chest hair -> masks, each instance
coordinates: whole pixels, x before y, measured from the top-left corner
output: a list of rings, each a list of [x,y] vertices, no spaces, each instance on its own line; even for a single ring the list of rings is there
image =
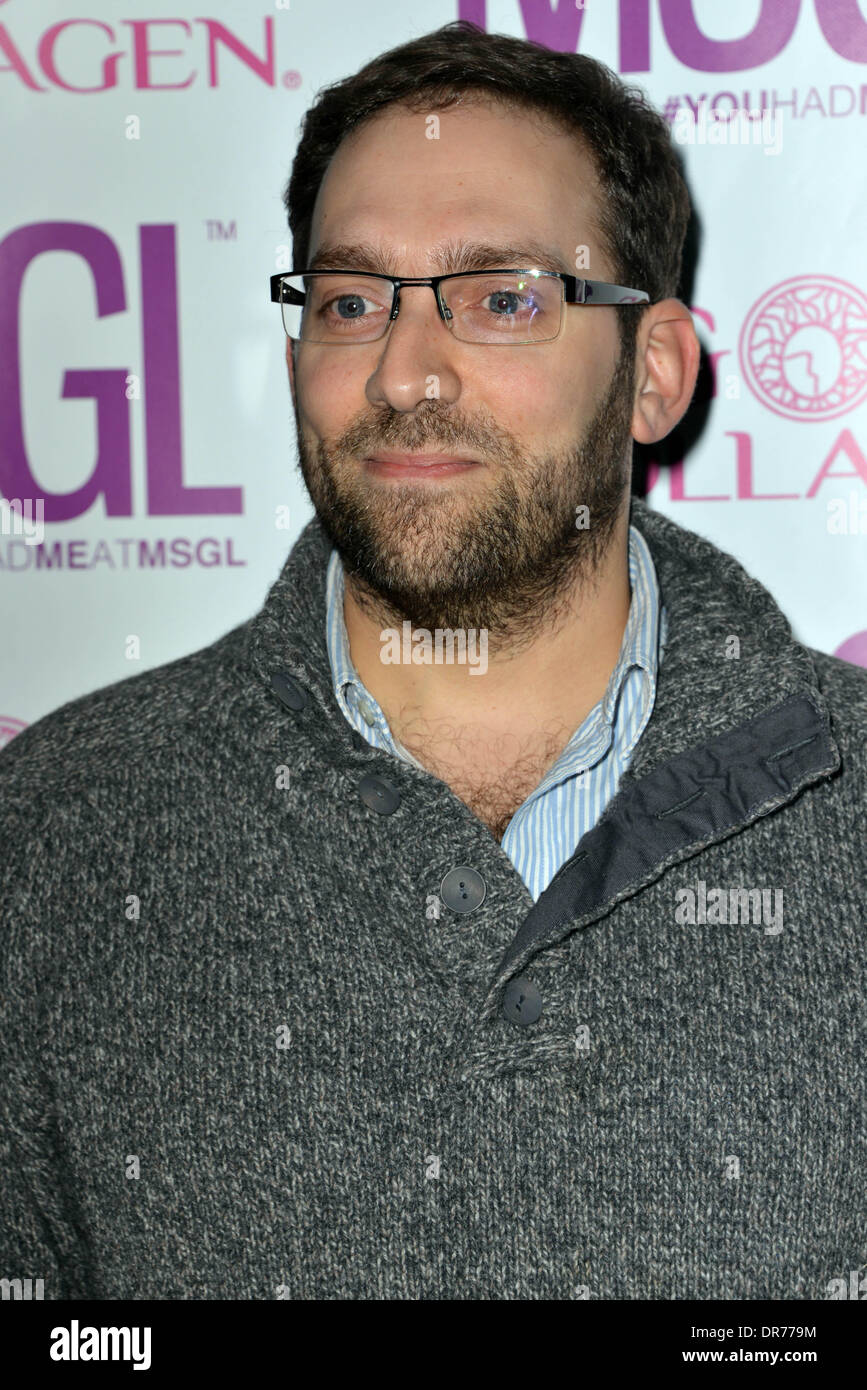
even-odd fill
[[[564,725],[552,724],[528,734],[495,734],[477,727],[468,728],[438,721],[435,728],[419,721],[406,721],[396,731],[400,742],[424,767],[449,786],[453,792],[489,830],[497,840],[501,840],[515,812],[537,786],[564,748],[571,734]]]

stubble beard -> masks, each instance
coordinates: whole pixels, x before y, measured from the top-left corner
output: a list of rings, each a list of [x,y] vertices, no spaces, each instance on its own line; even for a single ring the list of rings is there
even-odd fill
[[[494,420],[475,425],[433,399],[408,416],[388,409],[356,421],[330,445],[320,440],[312,450],[304,439],[297,412],[299,467],[319,520],[343,564],[347,584],[362,610],[384,629],[409,620],[414,629],[487,629],[489,653],[522,650],[547,628],[555,629],[573,604],[577,592],[592,593],[628,496],[631,472],[630,426],[633,408],[634,355],[623,345],[607,392],[576,446],[530,459]],[[372,479],[361,460],[385,449],[481,455],[477,481],[471,476],[432,484]],[[580,530],[576,524],[578,507],[588,507],[589,527]]]

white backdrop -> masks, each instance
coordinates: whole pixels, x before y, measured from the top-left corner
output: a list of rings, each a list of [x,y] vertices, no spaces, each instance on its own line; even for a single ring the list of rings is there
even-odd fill
[[[145,8],[129,0],[0,0],[0,498],[21,500],[21,515],[0,500],[0,614],[3,623],[0,743],[68,699],[200,648],[257,610],[312,509],[299,480],[279,309],[268,298],[267,276],[289,265],[289,239],[280,198],[304,112],[318,91],[385,49],[456,18],[599,58],[648,92],[681,143],[702,234],[690,304],[716,377],[704,427],[684,460],[649,472],[651,504],[735,554],[775,595],[801,641],[867,666],[867,2],[863,0],[587,0],[581,4],[499,0],[407,5],[405,0],[260,0],[149,0]],[[706,116],[764,110],[764,120],[715,126]]]

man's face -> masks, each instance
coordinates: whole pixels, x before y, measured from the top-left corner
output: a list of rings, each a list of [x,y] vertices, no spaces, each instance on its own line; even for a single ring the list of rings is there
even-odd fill
[[[531,639],[542,615],[552,616],[577,581],[593,578],[628,492],[634,386],[632,354],[620,361],[616,308],[565,307],[562,334],[554,341],[519,347],[458,342],[441,319],[429,287],[403,289],[399,315],[379,342],[347,345],[299,344],[293,370],[287,342],[303,477],[317,513],[351,578],[353,592],[384,622],[407,618],[418,628],[484,628],[515,645]],[[597,186],[591,163],[573,137],[510,110],[474,102],[440,113],[439,140],[427,139],[426,117],[390,107],[341,144],[327,170],[314,209],[310,256],[336,244],[371,243],[393,259],[393,273],[422,277],[439,273],[430,249],[444,242],[511,245],[540,242],[560,259],[555,268],[602,280],[613,279],[596,230]],[[476,467],[434,476],[385,474],[366,460],[381,450],[446,454],[478,460]],[[576,507],[589,507],[590,529],[576,528]],[[577,247],[589,247],[589,268],[575,269]],[[537,263],[511,259],[504,266]]]

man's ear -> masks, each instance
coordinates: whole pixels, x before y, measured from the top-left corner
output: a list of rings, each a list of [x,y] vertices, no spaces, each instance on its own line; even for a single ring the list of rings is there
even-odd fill
[[[635,440],[643,444],[654,443],[668,435],[684,415],[692,399],[700,363],[700,348],[690,311],[679,299],[668,298],[646,309],[639,327],[636,344],[636,394],[631,431]]]
[[[286,339],[286,359],[291,393],[294,406],[297,410],[296,401],[295,374],[295,341],[287,336]]]

